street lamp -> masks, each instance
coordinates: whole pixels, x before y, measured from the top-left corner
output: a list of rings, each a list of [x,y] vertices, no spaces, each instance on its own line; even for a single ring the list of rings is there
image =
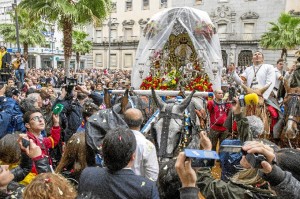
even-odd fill
[[[52,68],[54,69],[55,64],[54,63],[54,44],[55,40],[54,42],[54,35],[55,27],[53,24],[51,27],[51,39],[52,47],[51,45],[52,51],[51,50],[52,54]]]
[[[16,31],[17,47],[18,50],[16,51],[20,52],[20,48],[19,37],[19,26],[18,21],[17,6],[17,0],[14,0],[14,4],[13,2],[12,7],[15,11],[15,19]]]

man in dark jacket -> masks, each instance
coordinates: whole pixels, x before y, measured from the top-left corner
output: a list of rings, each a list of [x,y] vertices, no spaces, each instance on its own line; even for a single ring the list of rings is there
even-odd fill
[[[154,182],[144,177],[135,175],[131,169],[134,163],[135,156],[136,142],[134,134],[127,128],[120,128],[120,127],[108,132],[103,141],[102,149],[103,151],[103,157],[106,167],[107,168],[93,167],[87,167],[82,173],[79,182],[78,190],[79,194],[92,192],[92,194],[97,195],[102,198],[120,198],[135,199],[137,198],[142,199],[159,198],[157,188]]]
[[[1,109],[0,116],[0,122],[1,126],[0,133],[0,138],[1,138],[6,135],[5,134],[9,133],[13,133],[17,131],[22,132],[26,132],[26,129],[24,125],[23,120],[22,118],[23,114],[20,107],[18,102],[19,100],[19,95],[20,93],[17,88],[13,87],[6,88],[8,87],[4,86],[0,91],[0,111]]]
[[[76,86],[76,93],[73,89],[68,91],[67,92],[68,88],[64,88],[62,89],[62,93],[56,101],[53,106],[53,108],[56,104],[61,103],[64,107],[61,113],[60,114],[61,122],[64,134],[63,133],[64,137],[63,142],[67,142],[71,136],[75,133],[80,126],[83,120],[82,115],[82,106],[88,97],[90,97],[96,105],[100,106],[102,104],[103,98],[101,95],[93,91],[92,92],[88,91],[82,86]]]

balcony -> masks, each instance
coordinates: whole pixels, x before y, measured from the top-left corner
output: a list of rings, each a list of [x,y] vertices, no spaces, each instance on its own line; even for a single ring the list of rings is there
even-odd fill
[[[139,42],[139,37],[135,36],[128,37],[120,36],[118,37],[112,37],[110,43],[111,41],[111,45],[119,44],[119,45],[123,43],[124,44],[134,44]],[[94,45],[108,45],[109,43],[109,39],[108,37],[104,37],[101,39],[98,38],[95,42],[94,40]]]
[[[262,34],[256,33],[218,33],[219,38],[222,43],[231,42],[247,43],[257,43],[259,41]]]

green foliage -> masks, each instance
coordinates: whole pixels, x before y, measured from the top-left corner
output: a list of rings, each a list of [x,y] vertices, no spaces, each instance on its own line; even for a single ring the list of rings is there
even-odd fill
[[[40,45],[45,43],[45,36],[41,33],[45,30],[45,24],[38,20],[34,20],[25,9],[20,9],[19,7],[17,11],[18,13],[19,35],[20,44],[21,43],[27,45]],[[15,43],[16,43],[16,27],[14,23],[12,24],[0,24],[0,33],[3,37],[6,42]],[[15,15],[13,11],[10,15],[14,21],[15,19]]]
[[[292,49],[296,47],[296,46],[300,44],[300,18],[298,17],[294,17],[289,14],[285,13],[282,13],[279,18],[277,23],[271,22],[269,23],[272,25],[269,30],[269,31],[262,35],[260,43],[263,47],[271,49]]]
[[[109,14],[110,8],[111,0],[24,0],[19,4],[22,8],[26,8],[32,16],[39,17],[50,22],[57,22],[59,26],[62,30],[64,36],[63,41],[65,61],[65,65],[66,75],[69,76],[69,61],[72,54],[72,31],[74,26],[93,22],[94,23],[98,23],[102,20]]]
[[[52,1],[46,0],[23,0],[20,4],[20,6],[30,10],[31,14],[37,17],[42,17],[46,20],[52,22],[61,22],[65,19],[69,19],[74,25],[80,24],[84,24],[92,22],[98,22],[102,20],[106,17],[109,12],[111,1],[109,0],[76,0],[78,1],[72,0],[50,0]]]
[[[73,39],[73,44],[72,48],[74,52],[82,54],[89,53],[91,51],[92,47],[92,43],[91,41],[87,41],[86,39],[88,35],[87,33],[80,31],[73,31],[72,37]]]

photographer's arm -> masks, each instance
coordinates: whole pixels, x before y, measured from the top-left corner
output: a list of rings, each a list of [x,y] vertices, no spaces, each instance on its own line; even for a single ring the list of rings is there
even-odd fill
[[[183,199],[197,199],[199,190],[196,186],[196,181],[197,179],[196,172],[192,169],[191,164],[191,159],[186,159],[184,152],[182,152],[178,155],[177,160],[175,166],[177,173],[182,183],[182,188],[179,189],[180,193],[180,198]]]
[[[284,171],[279,167],[276,165],[270,165],[268,162],[264,161],[262,163],[264,173],[261,176],[262,178],[270,183],[271,187],[276,193],[280,198],[284,198],[289,195],[289,198],[293,198],[296,199],[300,198],[299,191],[300,187],[300,183],[295,177],[294,178],[290,172]]]
[[[256,153],[264,155],[266,157],[267,161],[262,161],[261,163],[262,167],[261,172],[261,176],[262,178],[270,183],[271,187],[276,193],[280,197],[284,198],[289,195],[289,198],[296,198],[294,199],[300,198],[299,191],[300,187],[300,183],[297,179],[292,176],[290,172],[284,171],[279,167],[275,164],[274,165],[276,158],[274,151],[271,147],[260,142],[254,141],[247,143],[247,145],[243,146],[243,150],[247,151],[247,153]]]
[[[88,91],[88,90],[81,86],[77,86],[76,89],[87,95],[91,98],[92,98],[93,102],[98,106],[100,106],[103,102],[103,96],[100,94],[93,91]]]

